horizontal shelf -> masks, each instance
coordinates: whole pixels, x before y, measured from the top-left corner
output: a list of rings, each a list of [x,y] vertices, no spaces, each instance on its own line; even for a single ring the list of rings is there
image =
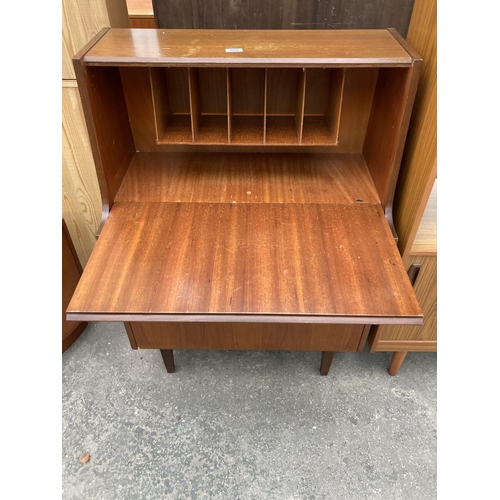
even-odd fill
[[[171,115],[162,134],[158,139],[158,143],[169,143],[188,144],[192,143],[191,119],[189,115]]]
[[[194,142],[196,144],[228,144],[228,127],[227,116],[223,115],[201,115],[198,127]]]
[[[132,203],[115,202],[68,308],[68,318],[133,321],[258,321],[390,324],[422,324],[422,315],[381,206],[374,204],[233,203]]]
[[[299,145],[299,140],[295,118],[294,116],[268,116],[266,120],[266,144],[275,145]]]
[[[328,120],[325,116],[304,116],[302,143],[308,145],[334,145],[335,143]]]
[[[241,144],[248,145],[262,145],[264,142],[264,116],[243,116],[233,115],[231,129],[231,143],[237,145]]]
[[[362,155],[358,154],[276,153],[212,153],[136,153],[116,197],[116,201],[135,202],[164,202],[281,203],[368,203],[381,204]]]

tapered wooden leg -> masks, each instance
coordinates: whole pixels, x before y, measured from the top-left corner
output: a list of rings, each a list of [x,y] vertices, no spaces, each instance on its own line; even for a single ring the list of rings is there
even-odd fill
[[[320,374],[324,376],[328,375],[332,360],[335,353],[334,351],[322,351],[321,363],[320,370]]]
[[[160,349],[161,354],[168,373],[173,373],[175,372],[175,368],[173,354],[173,350],[169,349]]]
[[[407,354],[407,350],[403,352],[394,352],[392,358],[388,372],[392,376],[396,375],[400,368]]]

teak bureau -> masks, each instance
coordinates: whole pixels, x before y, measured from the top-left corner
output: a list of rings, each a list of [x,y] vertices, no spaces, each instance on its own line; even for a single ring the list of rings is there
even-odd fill
[[[132,348],[160,349],[168,371],[174,371],[173,349],[266,349],[322,351],[321,374],[327,374],[334,351],[361,351],[371,325],[389,324],[422,325],[422,313],[399,254],[392,225],[392,201],[422,60],[394,30],[305,31],[104,29],[73,58],[103,199],[103,219],[98,240],[67,310],[67,319],[86,321],[124,321]]]

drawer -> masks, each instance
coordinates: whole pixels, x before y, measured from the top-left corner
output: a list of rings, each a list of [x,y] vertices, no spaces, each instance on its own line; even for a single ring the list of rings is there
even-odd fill
[[[128,334],[132,334],[131,344],[135,341],[137,348],[150,349],[212,349],[235,350],[288,350],[311,351],[357,351],[363,336],[364,325],[293,324],[259,323],[214,323],[138,322],[126,323]]]

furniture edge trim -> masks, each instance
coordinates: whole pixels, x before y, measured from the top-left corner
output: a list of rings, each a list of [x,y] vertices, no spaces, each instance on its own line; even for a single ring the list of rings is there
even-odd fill
[[[399,341],[395,340],[379,340],[376,347],[370,352],[396,352],[400,351],[417,352],[437,352],[437,340],[427,340],[423,341],[411,340],[403,340]]]
[[[431,250],[426,251],[420,250],[410,250],[412,251],[408,252],[408,257],[412,257],[410,256],[416,257],[420,256],[425,257],[437,257],[437,251]],[[403,262],[405,262],[404,259]]]
[[[84,63],[89,66],[116,66],[149,67],[153,66],[160,67],[219,67],[223,68],[230,67],[246,67],[269,68],[277,67],[294,68],[343,68],[398,67],[411,67],[415,61],[411,58],[407,61],[397,61],[387,58],[379,58],[367,59],[362,62],[354,58],[339,59],[325,58],[290,58],[286,59],[280,58],[226,58],[222,60],[218,58],[165,58],[157,57],[143,58],[139,60],[135,57],[106,58],[99,56],[84,56]]]
[[[62,88],[78,88],[78,84],[76,80],[77,79],[63,79],[62,82]]]
[[[112,28],[108,27],[103,27],[100,31],[83,46],[72,58],[74,65],[76,59],[79,63],[82,58],[83,59],[85,55],[93,46],[97,44],[97,42]]]
[[[67,312],[68,321],[93,321],[148,322],[242,322],[265,323],[311,323],[334,324],[377,324],[396,324],[421,326],[423,322],[423,316],[386,317],[382,316],[343,316],[309,315],[235,314],[162,314],[120,313],[95,313]]]
[[[387,28],[388,31],[401,46],[409,55],[413,60],[418,60],[422,61],[422,58],[416,51],[398,31],[394,28]]]

